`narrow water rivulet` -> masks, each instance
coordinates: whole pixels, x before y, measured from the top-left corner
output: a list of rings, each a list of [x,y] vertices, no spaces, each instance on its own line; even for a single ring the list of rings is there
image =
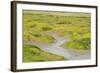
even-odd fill
[[[76,52],[73,51],[68,48],[65,48],[61,47],[62,44],[69,41],[69,39],[67,38],[61,37],[57,37],[54,43],[46,45],[40,44],[38,44],[30,42],[31,45],[35,45],[39,47],[43,50],[47,52],[55,54],[60,56],[64,56],[65,59],[72,60],[77,60],[86,59],[90,59],[90,50],[85,50],[87,51],[83,54],[82,55],[80,51],[80,53]]]

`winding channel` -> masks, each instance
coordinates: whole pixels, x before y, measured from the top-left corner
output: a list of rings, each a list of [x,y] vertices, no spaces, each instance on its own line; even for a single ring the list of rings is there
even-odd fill
[[[91,50],[87,50],[83,53],[79,52],[81,53],[73,51],[68,48],[65,48],[61,47],[62,44],[69,41],[69,39],[67,38],[57,37],[55,42],[51,44],[47,44],[46,46],[46,44],[36,43],[30,42],[31,45],[35,45],[39,47],[43,50],[47,52],[55,54],[60,56],[64,56],[65,59],[72,60],[79,60],[86,59],[90,59],[90,54],[91,56],[90,51]]]

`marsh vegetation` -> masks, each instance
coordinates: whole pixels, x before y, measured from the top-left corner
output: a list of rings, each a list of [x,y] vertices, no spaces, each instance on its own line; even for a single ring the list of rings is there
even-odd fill
[[[52,61],[67,60],[88,59],[90,58],[90,52],[91,46],[90,48],[91,40],[91,34],[90,18],[91,18],[89,13],[70,12],[61,12],[37,11],[33,11],[23,10],[23,38],[24,43],[23,48],[23,62],[30,62],[47,61]]]

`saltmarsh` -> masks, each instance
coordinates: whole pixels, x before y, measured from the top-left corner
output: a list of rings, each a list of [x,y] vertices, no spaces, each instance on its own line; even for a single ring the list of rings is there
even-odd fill
[[[73,49],[83,50],[87,50],[91,48],[90,46],[91,42],[90,41],[91,37],[89,36],[91,36],[90,19],[91,18],[89,13],[85,13],[71,12],[57,12],[41,11],[30,11],[24,10],[23,13],[23,37],[24,45],[23,50],[24,48],[23,52],[24,56],[23,61],[25,62],[29,62],[44,61],[48,61],[61,60],[65,60],[64,57],[50,53],[47,52],[42,50],[37,46],[38,47],[34,47],[37,45],[33,45],[33,46],[28,43],[29,42],[31,41],[35,43],[36,42],[50,44],[54,43],[56,41],[56,37],[63,37],[70,38],[70,41],[68,42],[63,43],[61,46],[66,49],[68,48]],[[32,53],[33,52],[35,53]],[[37,55],[39,56],[36,56]]]

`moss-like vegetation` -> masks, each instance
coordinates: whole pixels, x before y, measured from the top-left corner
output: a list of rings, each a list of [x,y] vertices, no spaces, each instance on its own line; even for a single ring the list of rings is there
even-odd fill
[[[77,34],[74,33],[71,38],[71,41],[64,43],[64,47],[77,49],[86,50],[91,48],[90,45],[91,44],[90,37],[90,33],[82,34],[81,35],[76,33]]]
[[[40,11],[30,11],[24,10],[23,13],[23,31],[24,43],[26,43],[30,41],[36,42],[40,42],[50,44],[52,44],[54,41],[55,43],[56,37],[53,36],[56,35],[59,37],[69,37],[70,39],[70,41],[65,42],[62,46],[65,48],[69,48],[78,49],[78,50],[80,49],[85,50],[90,49],[91,39],[90,26],[91,28],[90,23],[90,14],[88,13],[66,12],[67,13],[63,12],[54,12],[50,11],[52,12]],[[64,60],[64,58],[60,56],[55,55],[41,50],[41,48],[35,47],[35,44],[34,46],[27,44],[29,45],[24,44],[23,51],[24,54],[23,59],[24,62],[28,62],[43,61],[49,61],[60,60]]]
[[[24,47],[23,52],[24,50],[23,55],[23,62],[36,62],[49,61],[54,61],[61,60],[65,60],[64,57],[60,56],[50,53],[44,51],[39,48],[39,47],[31,45],[24,45]]]

